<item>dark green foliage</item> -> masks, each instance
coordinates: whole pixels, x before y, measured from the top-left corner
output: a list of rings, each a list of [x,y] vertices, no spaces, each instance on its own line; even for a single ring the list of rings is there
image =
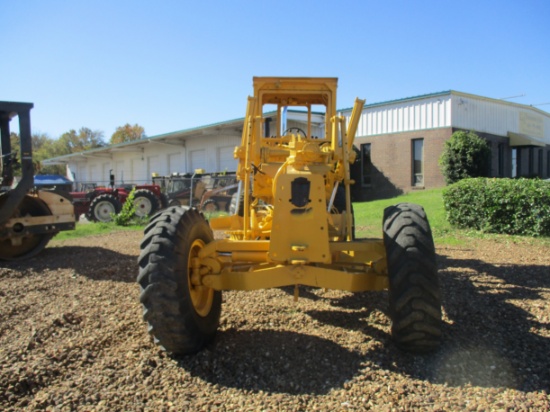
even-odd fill
[[[99,131],[92,131],[91,129],[83,127],[77,132],[73,129],[56,139],[50,138],[47,134],[41,133],[32,133],[32,145],[34,169],[36,174],[57,174],[64,175],[66,171],[65,165],[52,165],[44,166],[40,163],[44,160],[68,154],[105,146],[103,139],[103,132]],[[11,147],[13,155],[16,160],[14,167],[14,175],[21,175],[20,156],[20,138],[18,134],[12,132],[10,135]]]
[[[534,179],[517,179],[473,178],[462,180],[446,188],[443,193],[444,205],[449,223],[460,228],[471,228],[491,233],[537,236],[550,236],[550,182]]]
[[[142,218],[136,216],[136,212],[134,203],[135,197],[135,193],[136,189],[134,187],[130,192],[125,202],[122,206],[121,212],[113,216],[113,221],[117,226],[121,226],[142,225],[148,223],[148,217]]]
[[[484,177],[489,176],[491,157],[491,150],[488,142],[472,132],[460,131],[456,131],[446,143],[443,152],[439,160],[439,163],[447,184],[451,184],[465,178],[476,177]]]

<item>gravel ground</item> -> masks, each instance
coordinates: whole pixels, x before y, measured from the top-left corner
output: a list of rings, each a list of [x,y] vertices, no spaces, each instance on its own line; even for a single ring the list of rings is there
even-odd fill
[[[440,350],[432,355],[414,356],[402,353],[390,342],[386,292],[355,294],[302,288],[299,302],[294,302],[291,288],[249,292],[225,292],[220,329],[214,344],[195,356],[172,358],[157,348],[148,337],[139,302],[139,288],[135,282],[141,232],[122,232],[52,243],[42,254],[23,263],[0,263],[0,409],[8,411],[33,410],[85,411],[280,410],[486,410],[550,410],[550,248],[502,242],[476,241],[467,246],[437,248],[444,309],[443,341]]]

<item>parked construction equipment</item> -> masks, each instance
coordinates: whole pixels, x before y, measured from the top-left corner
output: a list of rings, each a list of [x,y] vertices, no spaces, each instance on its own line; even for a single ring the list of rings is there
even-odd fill
[[[0,260],[17,260],[31,257],[43,250],[51,238],[63,230],[70,230],[75,228],[75,216],[71,197],[66,191],[55,189],[38,189],[34,187],[34,169],[32,157],[32,144],[30,118],[30,111],[33,107],[32,103],[9,102],[1,101],[0,106],[0,131],[1,137],[2,171],[0,191]],[[10,138],[10,122],[14,117],[18,117],[19,124],[21,179],[15,186],[14,182],[14,166],[17,161],[12,150]]]
[[[132,189],[134,189],[134,203],[136,216],[141,217],[148,217],[168,205],[166,197],[162,192],[160,186],[155,184],[133,185],[123,185],[115,186],[113,174],[111,177],[111,185],[107,187],[102,186],[91,188],[85,191],[71,193],[74,200],[75,214],[78,220],[81,215],[85,215],[89,221],[98,222],[111,222],[113,214],[118,214],[121,210]]]
[[[393,341],[402,349],[414,352],[424,352],[434,349],[439,344],[441,328],[441,305],[433,239],[427,217],[421,206],[403,203],[385,209],[382,227],[383,239],[355,239],[353,210],[350,198],[350,165],[354,160],[353,144],[364,101],[357,99],[349,118],[338,114],[336,108],[337,78],[308,78],[254,77],[254,96],[248,98],[241,145],[234,150],[238,165],[239,190],[234,214],[206,220],[196,208],[171,207],[154,217],[146,229],[141,246],[138,281],[141,287],[141,300],[150,334],[167,351],[176,354],[189,354],[200,350],[213,339],[219,325],[223,290],[252,290],[293,285],[297,299],[300,285],[356,292],[388,289]],[[283,124],[287,108],[303,110],[303,124]],[[276,127],[267,127],[266,118],[276,106]],[[320,123],[314,122],[321,110],[325,114]],[[214,238],[213,231],[224,234]]]
[[[198,169],[193,173],[174,173],[168,176],[153,176],[153,182],[163,187],[163,191],[166,195],[169,206],[183,205],[184,206],[194,206],[201,210],[209,213],[219,211],[224,211],[229,212],[232,196],[237,190],[236,177],[235,172],[224,172],[206,173],[203,169]]]

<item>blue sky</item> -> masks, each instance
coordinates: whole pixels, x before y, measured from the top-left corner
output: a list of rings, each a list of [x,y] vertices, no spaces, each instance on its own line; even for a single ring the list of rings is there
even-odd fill
[[[2,49],[0,69],[0,100],[33,102],[35,106],[31,113],[33,130],[56,138],[68,130],[84,127],[103,131],[107,141],[118,126],[138,123],[151,136],[236,118],[244,116],[247,95],[252,94],[252,76],[331,76],[339,78],[338,108],[351,107],[356,96],[374,103],[451,89],[494,98],[524,95],[508,100],[525,104],[550,103],[550,0],[452,1],[375,1],[367,0],[328,2],[303,0],[255,1],[240,0],[228,1],[24,0],[20,1],[0,0]],[[550,104],[539,108],[550,112]]]

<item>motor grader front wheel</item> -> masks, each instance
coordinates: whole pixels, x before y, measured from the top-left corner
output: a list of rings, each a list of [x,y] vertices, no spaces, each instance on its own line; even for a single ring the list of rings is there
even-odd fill
[[[392,337],[397,346],[409,352],[422,353],[434,350],[439,344],[441,332],[441,302],[435,255],[435,249],[430,226],[423,208],[418,205],[407,203],[402,203],[397,205],[386,208],[384,212],[383,228],[384,242],[386,250],[389,279],[389,310],[392,323]]]
[[[138,282],[141,288],[140,300],[144,309],[143,316],[149,327],[149,332],[157,343],[170,353],[180,355],[195,353],[212,341],[218,328],[221,310],[221,292],[200,285],[192,276],[194,259],[205,245],[213,240],[212,231],[203,216],[195,208],[170,207],[153,217],[150,224],[146,227],[139,258],[139,269]]]

